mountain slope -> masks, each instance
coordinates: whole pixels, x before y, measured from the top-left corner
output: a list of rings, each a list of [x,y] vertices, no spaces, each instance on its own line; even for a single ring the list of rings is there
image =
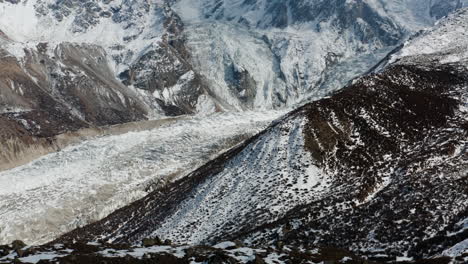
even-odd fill
[[[41,88],[47,90],[49,95],[71,107],[68,113],[93,124],[97,123],[86,114],[92,97],[101,99],[92,103],[108,112],[98,123],[122,122],[163,115],[177,115],[190,113],[279,107],[294,105],[310,98],[318,98],[340,87],[350,79],[364,72],[384,56],[388,50],[402,41],[405,36],[433,23],[436,19],[461,7],[463,0],[425,1],[412,4],[408,1],[354,1],[335,0],[331,5],[328,1],[218,1],[210,0],[184,1],[92,1],[66,2],[55,0],[30,0],[26,1],[3,1],[0,6],[0,29],[3,33],[1,47],[9,60],[16,60],[30,82],[39,79]],[[83,83],[76,77],[85,78],[86,96],[81,103],[78,98],[83,94],[59,94],[65,90],[76,90],[77,83]],[[63,57],[84,56],[90,65],[98,65],[103,71],[87,68],[78,59],[63,61]],[[24,109],[19,99],[4,102],[0,102],[3,109]],[[70,79],[68,83],[56,83],[57,77]],[[37,77],[29,67],[34,67],[43,74]],[[16,90],[9,85],[3,89]],[[118,96],[126,98],[119,103]],[[117,101],[109,106],[107,101]],[[121,108],[129,110],[121,114]],[[404,13],[400,6],[406,6]]]
[[[420,34],[395,52],[381,72],[354,80],[347,88],[327,98],[307,105],[276,122],[267,130],[178,181],[118,211],[101,221],[68,234],[58,240],[67,243],[100,239],[111,242],[139,243],[145,237],[161,236],[179,243],[212,244],[225,240],[239,239],[250,245],[305,247],[318,245],[344,247],[371,257],[392,259],[406,255],[418,258],[440,254],[458,256],[466,252],[466,118],[466,27],[467,16],[465,11],[450,17],[432,30]],[[0,76],[0,119],[3,145],[14,151],[38,142],[47,146],[52,136],[80,128],[114,124],[163,116],[234,110],[284,108],[322,97],[367,70],[410,34],[462,6],[462,1],[394,1],[331,1],[280,1],[77,1],[30,0],[0,2],[0,64],[3,70]],[[34,201],[41,204],[49,189],[45,186]],[[128,202],[127,196],[109,207]],[[76,222],[72,213],[65,224]],[[12,210],[15,217],[22,212]]]
[[[203,243],[240,238],[249,243],[268,244],[280,240],[299,245],[321,244],[348,247],[368,254],[375,250],[393,257],[409,250],[412,256],[439,253],[430,241],[437,238],[443,249],[456,244],[464,237],[463,224],[467,207],[466,175],[466,113],[457,112],[461,102],[449,97],[466,96],[467,75],[463,73],[448,75],[454,68],[441,68],[430,70],[407,66],[397,66],[380,75],[369,77],[330,98],[305,107],[239,148],[206,165],[183,180],[118,211],[100,222],[65,236],[65,241],[101,238],[115,242],[137,242],[144,238],[157,235],[181,243]],[[418,81],[420,89],[412,90],[408,83],[391,82],[391,78]],[[433,76],[445,76],[449,77],[434,87]],[[449,232],[458,235],[438,237]],[[449,86],[442,96],[439,90]],[[303,124],[304,116],[310,119]],[[303,136],[306,146],[300,143]]]
[[[300,248],[317,245],[347,248],[370,257],[392,260],[399,256],[421,258],[449,252],[454,255],[461,255],[466,251],[468,191],[467,121],[468,72],[466,58],[453,51],[445,52],[445,45],[434,45],[432,51],[421,55],[413,52],[421,44],[435,38],[451,41],[457,39],[460,46],[466,45],[468,39],[464,35],[468,26],[468,10],[463,10],[448,18],[434,29],[422,34],[405,45],[394,62],[378,73],[356,79],[349,86],[327,98],[306,105],[274,123],[270,128],[200,168],[181,180],[117,211],[101,221],[76,230],[59,238],[57,242],[85,241],[98,239],[115,243],[125,242],[136,243],[147,237],[159,236],[181,243],[199,244],[239,239],[250,245],[287,245]]]

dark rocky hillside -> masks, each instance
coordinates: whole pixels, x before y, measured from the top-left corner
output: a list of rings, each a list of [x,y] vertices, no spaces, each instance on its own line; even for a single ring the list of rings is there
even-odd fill
[[[467,86],[467,76],[465,70],[446,66],[434,69],[398,65],[390,68],[381,74],[362,78],[348,88],[332,97],[307,106],[304,110],[309,120],[305,136],[307,149],[311,152],[317,162],[330,174],[334,174],[333,185],[335,190],[329,197],[307,205],[298,207],[274,225],[284,226],[297,225],[299,220],[305,227],[290,230],[281,239],[309,244],[314,243],[346,247],[368,254],[378,249],[389,255],[396,255],[401,251],[417,257],[433,255],[464,240],[468,234],[459,223],[466,219],[468,190],[466,140],[468,131],[466,113],[460,115],[457,108],[464,103],[456,98],[466,98]],[[321,230],[316,233],[309,230]]]
[[[161,241],[157,239],[144,239],[140,245],[93,243],[58,244],[47,246],[37,246],[29,247],[20,241],[14,241],[11,245],[0,246],[0,263],[4,264],[13,262],[18,264],[34,262],[44,264],[55,263],[66,264],[70,263],[79,264],[99,263],[122,264],[156,263],[167,264],[188,264],[197,263],[220,264],[263,264],[276,263],[297,264],[322,263],[337,264],[341,263],[350,264],[382,264],[386,262],[370,260],[356,255],[349,251],[330,247],[305,249],[301,249],[285,246],[276,249],[271,247],[261,248],[255,248],[247,247],[239,242],[225,242],[212,246],[189,246],[173,245],[168,241]],[[398,261],[402,264],[446,264],[450,262],[455,263],[463,258],[457,258],[441,257],[416,261]],[[9,259],[2,259],[2,255]]]
[[[101,221],[74,231],[60,238],[56,242],[88,241],[99,237],[105,241],[136,242],[147,236],[164,234],[179,242],[186,241],[181,231],[205,234],[198,242],[211,244],[226,240],[240,240],[250,245],[276,245],[280,243],[302,247],[317,245],[344,248],[369,256],[389,260],[405,255],[417,258],[434,256],[466,239],[467,231],[464,226],[467,216],[468,187],[466,141],[468,130],[467,113],[460,110],[467,95],[468,75],[465,68],[459,65],[402,65],[394,64],[381,73],[360,78],[348,87],[330,97],[307,105],[289,115],[266,131],[197,170],[189,176],[118,211]],[[222,211],[211,209],[223,204],[223,195],[232,195],[213,187],[208,189],[207,184],[221,184],[225,177],[241,177],[226,172],[231,166],[242,167],[245,174],[251,170],[240,160],[248,149],[259,144],[274,144],[268,136],[278,128],[289,137],[304,137],[304,151],[311,155],[311,166],[316,166],[327,176],[314,187],[322,186],[316,197],[300,200],[308,195],[293,185],[279,181],[270,187],[286,192],[291,191],[296,197],[287,197],[281,202],[295,204],[280,214],[265,207],[263,212],[238,210],[230,210],[231,216],[220,224],[208,230],[202,229],[199,214],[209,214],[212,219],[222,218]],[[225,190],[247,196],[261,208],[261,194],[251,196],[246,188],[238,190]],[[304,118],[303,134],[297,134],[296,128],[287,128],[283,124]],[[280,164],[273,162],[267,153],[250,157],[269,161],[274,170],[284,171]],[[275,176],[270,174],[270,178],[256,179],[256,189],[261,193],[262,185],[275,180]],[[193,218],[192,224],[174,223],[183,210],[185,218]],[[298,177],[307,173],[304,167],[296,167]],[[258,161],[253,166],[253,171],[262,170]],[[165,232],[159,229],[167,225],[173,228]],[[307,154],[298,154],[297,159]]]

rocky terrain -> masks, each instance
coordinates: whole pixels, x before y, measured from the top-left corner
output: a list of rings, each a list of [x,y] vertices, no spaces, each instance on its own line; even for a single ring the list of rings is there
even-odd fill
[[[288,115],[260,134],[202,167],[190,175],[112,214],[100,222],[76,230],[44,246],[28,247],[18,241],[3,247],[0,262],[32,263],[84,263],[95,261],[110,263],[321,263],[388,263],[465,263],[468,259],[466,248],[467,166],[467,112],[465,106],[468,83],[467,64],[408,64],[409,58],[402,58],[407,62],[390,64],[383,72],[357,79],[348,87],[330,97],[307,105]],[[261,172],[267,161],[276,172]],[[171,238],[176,244],[169,240],[161,241],[157,236]],[[289,138],[286,144],[278,138]]]
[[[305,105],[272,124],[269,128],[178,181],[165,187],[93,224],[75,230],[57,239],[56,243],[98,240],[111,243],[137,243],[147,237],[162,237],[180,244],[214,244],[228,240],[239,240],[250,246],[267,246],[290,245],[297,248],[309,248],[315,246],[342,248],[382,261],[394,261],[400,258],[419,259],[440,256],[458,257],[461,262],[466,260],[468,187],[467,128],[468,64],[466,33],[468,10],[463,10],[445,20],[434,28],[413,39],[392,57],[382,71],[355,79],[350,85],[327,98]]]
[[[137,242],[143,238],[157,235],[182,243],[212,243],[222,240],[240,239],[249,245],[270,244],[285,241],[298,247],[313,245],[331,245],[385,258],[407,255],[417,258],[434,255],[463,242],[466,237],[467,184],[466,179],[466,112],[459,112],[461,101],[454,98],[466,98],[467,75],[452,68],[423,69],[413,66],[391,66],[381,74],[364,78],[329,99],[320,100],[299,110],[257,137],[204,166],[182,180],[112,214],[108,218],[62,237],[57,242],[86,241],[98,238],[113,242]],[[419,83],[415,88],[401,80]],[[279,136],[288,139],[284,142],[275,140]]]
[[[271,247],[263,248],[254,248],[248,247],[239,242],[222,242],[212,246],[188,246],[174,245],[169,241],[162,241],[158,238],[152,239],[146,238],[139,245],[94,243],[54,244],[43,246],[26,246],[22,241],[15,241],[9,245],[0,247],[0,263],[39,263],[123,263],[133,264],[138,263],[190,264],[197,263],[221,264],[225,263],[236,264],[258,264],[281,263],[301,264],[312,263],[325,263],[336,264],[340,263],[355,264],[382,264],[386,262],[375,260],[370,260],[356,255],[348,251],[330,247],[322,248],[318,247],[307,249],[301,249],[285,246],[276,249]],[[411,261],[406,258],[402,258],[394,263],[417,264],[461,263],[463,257],[454,258],[448,257],[430,258],[417,261]]]
[[[390,263],[468,263],[468,51],[468,9],[459,9],[468,3],[460,0],[410,1],[345,0],[327,1],[224,1],[220,0],[96,1],[17,0],[0,2],[0,141],[0,161],[15,165],[15,160],[61,149],[55,138],[65,133],[142,120],[191,114],[159,127],[112,137],[101,137],[78,144],[14,169],[0,173],[0,223],[1,242],[7,243],[20,236],[38,245],[30,247],[19,241],[0,247],[0,263],[86,263],[99,261],[105,263]],[[281,111],[290,107],[297,109],[278,119]],[[428,26],[434,26],[418,33],[403,43],[408,36]]]
[[[463,6],[464,0],[429,1],[359,1],[290,1],[280,2],[256,1],[232,2],[215,0],[179,1],[85,1],[29,0],[25,1],[2,1],[0,22],[2,58],[1,65],[11,70],[2,77],[2,113],[38,111],[51,112],[50,120],[54,115],[52,109],[60,109],[61,113],[71,119],[93,125],[121,123],[162,115],[175,115],[234,109],[275,108],[299,103],[312,97],[319,97],[340,87],[350,79],[364,72],[407,36],[434,23],[439,18]]]

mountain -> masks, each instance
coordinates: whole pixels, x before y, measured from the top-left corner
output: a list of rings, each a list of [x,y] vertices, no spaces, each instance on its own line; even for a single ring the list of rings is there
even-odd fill
[[[111,1],[3,0],[0,4],[0,157],[1,169],[16,166],[25,155],[29,159],[59,149],[55,138],[66,132],[171,116],[200,114],[175,125],[114,138],[100,138],[47,157],[25,167],[3,174],[2,182],[12,183],[15,195],[8,195],[2,204],[4,219],[19,221],[0,228],[0,232],[16,235],[18,230],[29,239],[53,236],[97,218],[101,220],[68,233],[46,245],[25,249],[21,243],[0,247],[0,264],[28,254],[34,262],[40,259],[91,262],[91,258],[127,263],[148,256],[178,263],[203,262],[212,258],[219,263],[271,262],[282,259],[292,263],[308,261],[363,262],[363,258],[381,262],[441,257],[446,262],[467,262],[467,85],[467,21],[466,0],[355,0],[310,1],[240,0],[231,1],[209,0],[115,0]],[[272,116],[262,114],[255,123],[250,111],[284,109],[300,107],[274,123],[258,135],[238,144]],[[147,196],[105,217],[108,212],[148,193]],[[25,226],[21,215],[44,225]],[[149,239],[158,245],[144,249],[138,244]],[[228,111],[241,113],[227,116],[203,115]],[[223,154],[197,169],[199,163],[211,159],[217,153]],[[159,244],[157,237],[174,241]],[[51,169],[55,179],[42,172]]]
[[[184,177],[113,213],[104,219],[66,234],[53,243],[65,243],[95,241],[114,243],[138,243],[145,238],[161,237],[179,244],[195,245],[200,244],[215,245],[220,242],[238,240],[249,246],[306,249],[314,247],[343,248],[375,260],[387,261],[441,256],[458,257],[458,261],[466,261],[467,246],[468,168],[467,158],[468,114],[466,102],[468,95],[468,38],[466,34],[468,26],[468,9],[463,9],[445,19],[436,26],[414,37],[390,57],[380,71],[355,79],[343,89],[326,98],[307,104],[275,122],[269,128]]]
[[[3,57],[1,65],[15,69],[17,76],[4,76],[2,93],[12,94],[1,100],[2,113],[51,110],[59,108],[69,118],[96,125],[133,121],[149,117],[234,109],[273,108],[295,105],[307,99],[320,97],[340,87],[350,79],[366,71],[408,35],[426,26],[431,26],[437,19],[463,6],[462,0],[430,1],[332,1],[222,1],[218,0],[176,1],[108,1],[16,0],[3,2],[0,7]],[[58,106],[40,105],[48,96]],[[30,88],[41,93],[32,99]],[[17,87],[22,87],[24,95]]]
[[[10,128],[0,130],[1,143],[7,147],[0,150],[0,162],[7,165],[1,168],[10,168],[58,148],[54,137],[69,131],[186,114],[204,114],[223,111],[236,111],[266,109],[288,109],[325,96],[341,87],[354,77],[366,72],[408,36],[425,27],[432,26],[436,20],[467,4],[467,0],[439,0],[435,1],[393,0],[276,1],[165,0],[151,1],[139,0],[89,1],[39,0],[2,0],[0,6],[0,121]]]
[[[217,96],[238,107],[254,107],[267,108],[301,104],[310,100],[320,98],[341,87],[349,80],[364,73],[409,35],[431,25],[440,17],[449,13],[463,5],[462,1],[349,1],[341,0],[325,1],[321,0],[309,1],[269,1],[265,0],[247,1],[201,0],[194,1],[184,0],[175,4],[173,8],[179,15],[186,26],[187,44],[192,54],[195,67],[207,80],[210,88]]]

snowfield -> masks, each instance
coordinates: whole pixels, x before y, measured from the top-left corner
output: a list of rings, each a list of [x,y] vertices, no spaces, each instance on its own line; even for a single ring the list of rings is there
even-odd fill
[[[0,173],[0,244],[8,243],[15,239],[20,239],[30,244],[37,244],[49,241],[62,233],[104,217],[113,211],[129,203],[146,195],[153,187],[183,176],[214,157],[220,152],[239,142],[246,137],[262,130],[274,119],[280,116],[283,112],[264,112],[230,113],[217,114],[205,117],[192,117],[174,122],[149,131],[133,132],[121,135],[101,137],[76,145],[68,147],[59,152],[45,156],[29,164]]]

